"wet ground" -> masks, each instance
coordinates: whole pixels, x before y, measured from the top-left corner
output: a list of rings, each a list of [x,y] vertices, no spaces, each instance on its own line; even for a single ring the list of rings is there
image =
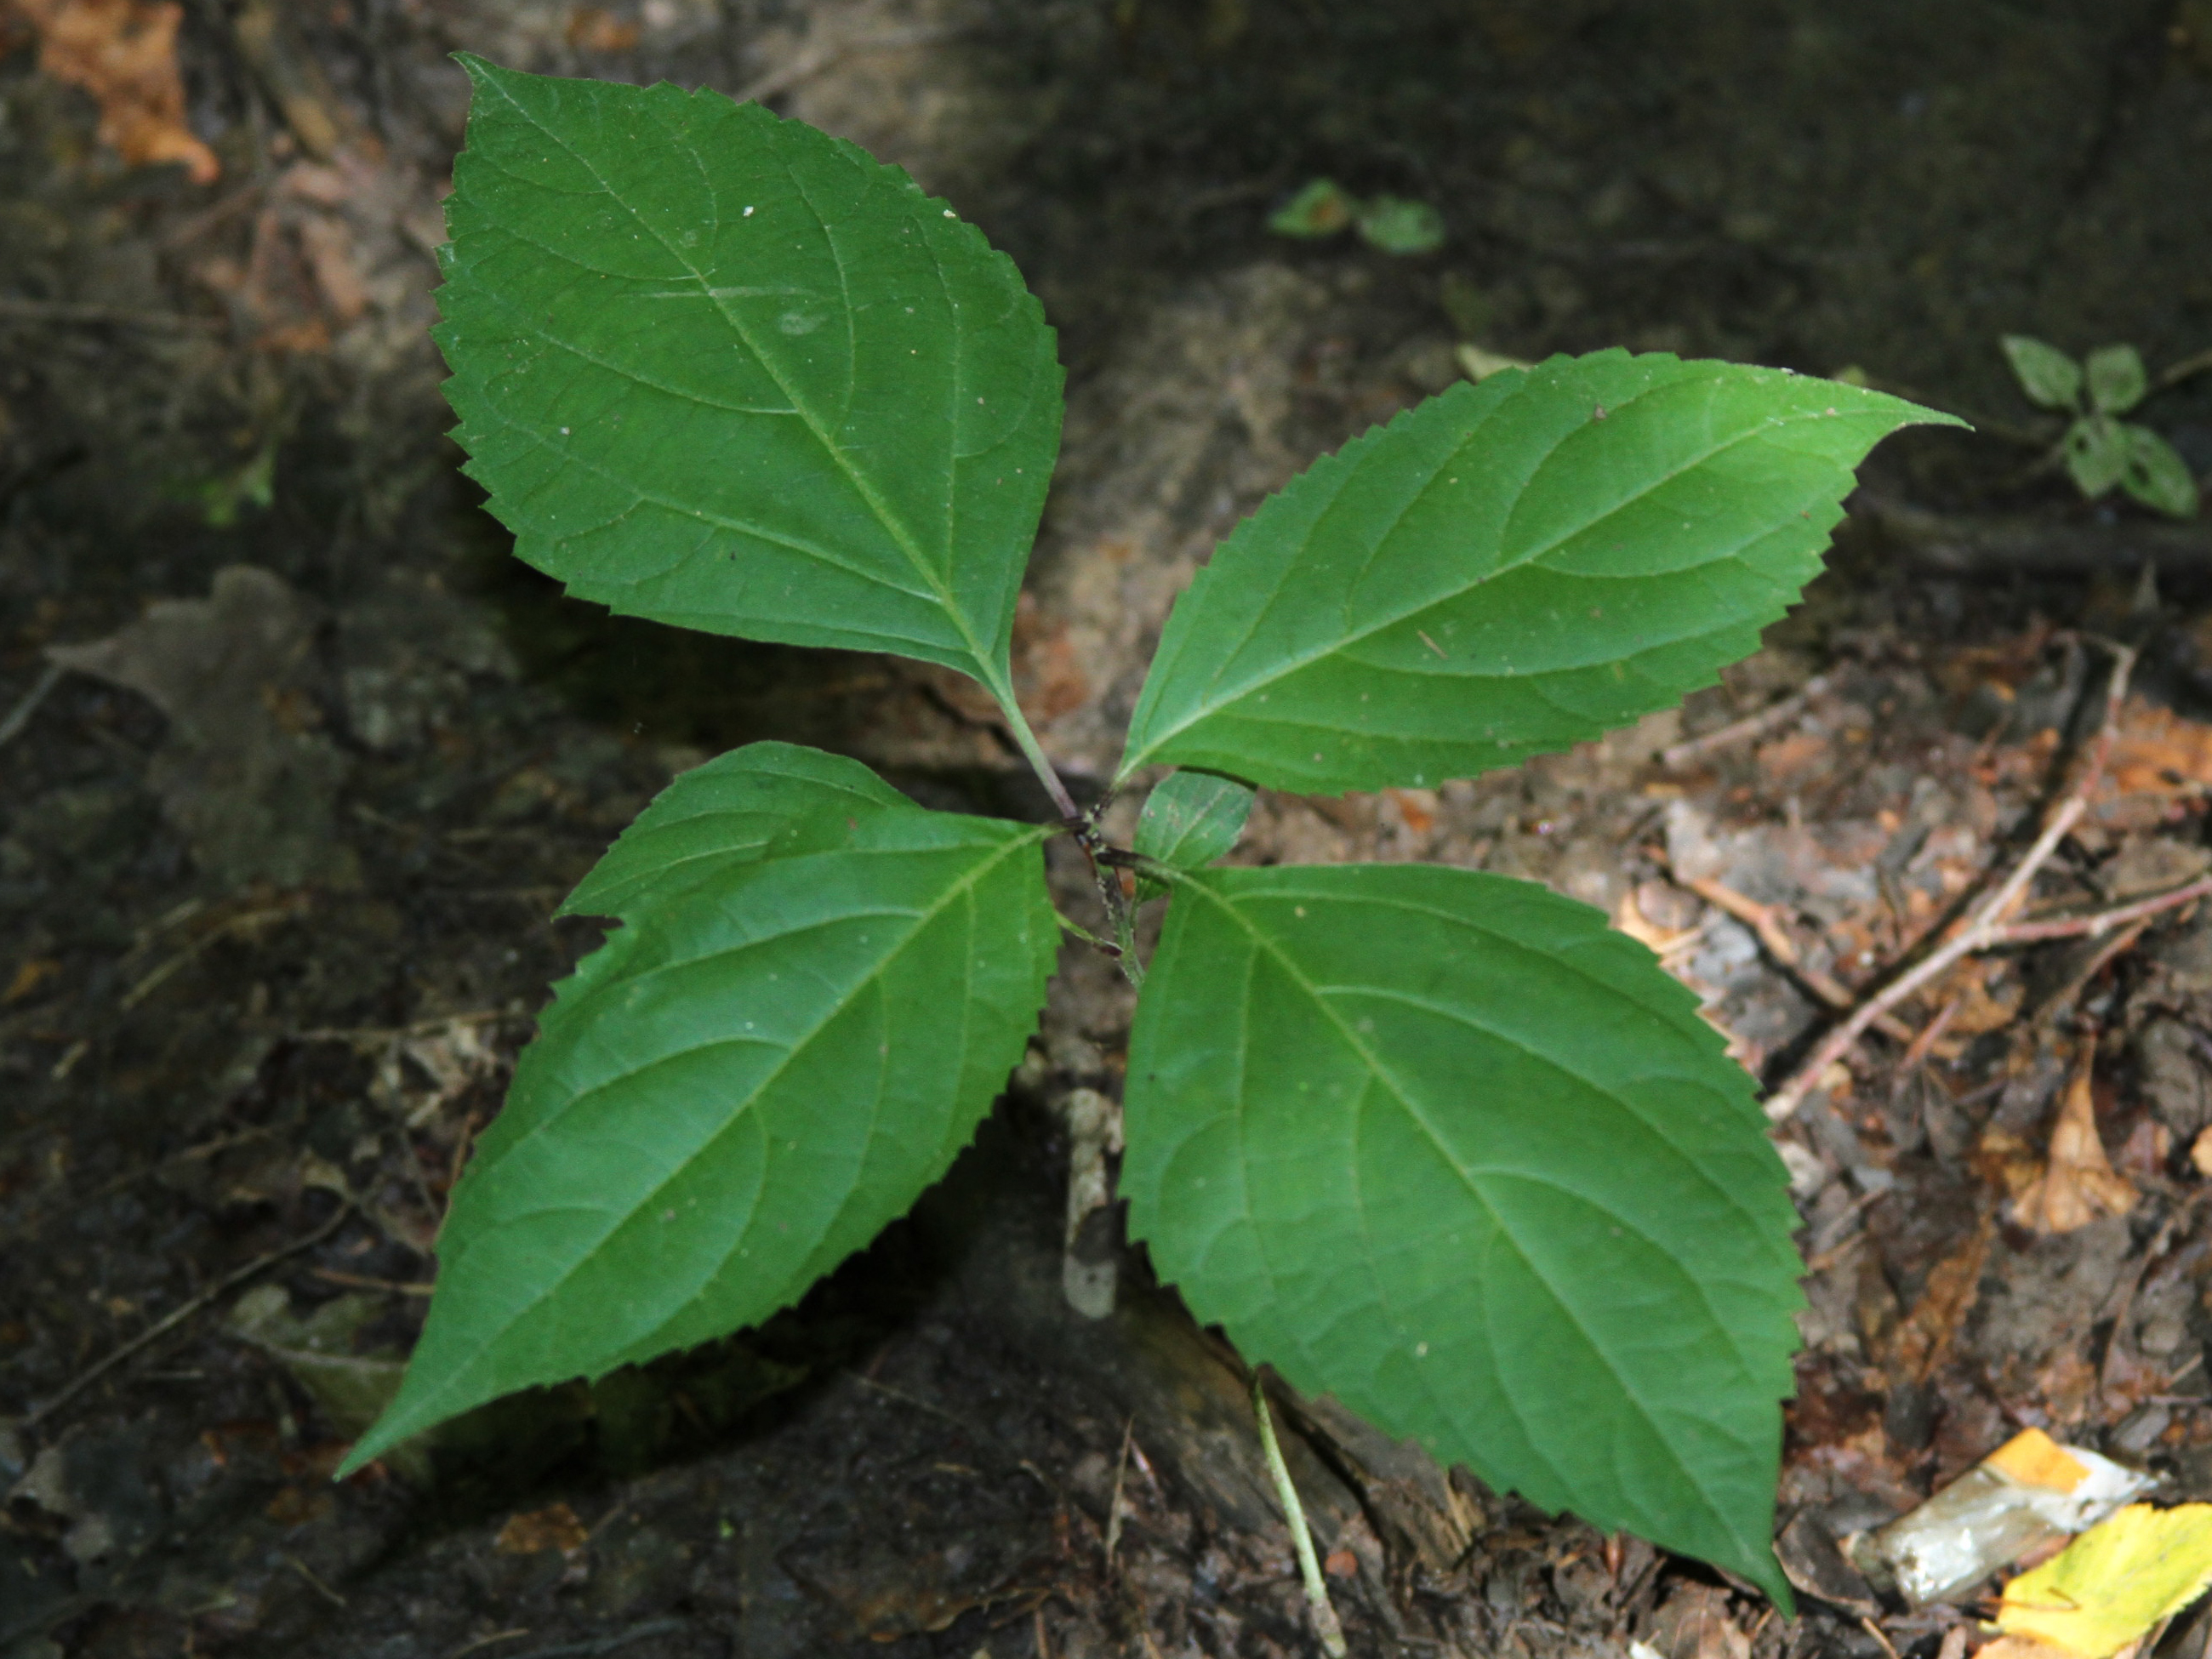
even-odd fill
[[[906,664],[673,638],[563,600],[515,564],[457,476],[428,342],[440,197],[465,110],[457,48],[540,70],[717,85],[852,136],[946,195],[1023,264],[1060,331],[1072,411],[1019,642],[1024,700],[1078,784],[1103,774],[1167,604],[1219,534],[1311,456],[1450,380],[1461,343],[1520,358],[1619,343],[1864,374],[1975,418],[1979,434],[1899,439],[1872,464],[1831,577],[1728,684],[1608,744],[1444,792],[1261,803],[1243,859],[1430,858],[1532,876],[1605,907],[1700,989],[1747,1065],[1780,1085],[1840,1012],[2020,856],[2104,707],[2105,635],[2142,650],[2104,783],[2033,893],[2059,917],[2156,896],[2203,872],[2212,718],[2212,537],[2072,496],[1996,347],[2001,332],[2139,346],[2155,374],[2212,348],[2212,14],[2197,0],[1832,6],[1769,0],[1248,6],[1238,0],[854,3],[196,0],[178,10],[175,165],[137,165],[162,9],[112,0],[0,0],[0,1655],[351,1655],[1271,1654],[1313,1650],[1233,1355],[1192,1325],[1099,1217],[1072,1247],[1078,1270],[1119,1285],[1110,1317],[1085,1318],[1066,1294],[1067,1169],[1115,1088],[1129,1001],[1097,961],[1073,951],[1031,1055],[977,1146],[909,1220],[770,1328],[601,1383],[512,1401],[342,1486],[325,1478],[390,1382],[419,1319],[442,1201],[553,979],[597,938],[551,908],[651,793],[707,753],[770,736],[859,754],[929,804],[1035,816],[1042,803],[960,685]],[[1307,1402],[1282,1402],[1354,1652],[1623,1652],[1636,1639],[1672,1659],[1934,1651],[1958,1616],[1903,1612],[1836,1553],[2030,1423],[2168,1476],[2165,1496],[2212,1497],[2201,1133],[2212,1122],[2212,925],[2178,906],[2142,927],[1972,957],[1825,1075],[1786,1127],[1812,1276],[1782,1516],[1806,1614],[1792,1626],[1707,1571],[1530,1512]],[[1417,258],[1270,236],[1267,211],[1317,175],[1433,204],[1447,240]],[[2212,375],[2163,386],[2142,416],[2212,471]],[[52,45],[74,23],[120,47],[70,84]],[[2106,1169],[2053,1149],[2086,1109]]]

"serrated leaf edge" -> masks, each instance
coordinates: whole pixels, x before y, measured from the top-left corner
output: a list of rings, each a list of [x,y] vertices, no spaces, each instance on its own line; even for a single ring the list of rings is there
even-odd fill
[[[1371,1048],[1342,1018],[1300,969],[1271,938],[1244,917],[1225,895],[1216,891],[1202,875],[1188,873],[1174,881],[1176,897],[1199,893],[1234,922],[1308,998],[1365,1066],[1385,1086],[1434,1147],[1441,1161],[1455,1174],[1462,1174],[1457,1162],[1413,1098]],[[1699,1505],[1726,1535],[1736,1540],[1746,1560],[1755,1561],[1773,1552],[1771,1536],[1747,1540],[1711,1498],[1702,1486],[1693,1480],[1686,1482],[1696,1491]],[[1614,1368],[1605,1348],[1583,1331],[1584,1344],[1613,1373],[1622,1395],[1644,1420],[1656,1444],[1670,1446],[1674,1443],[1646,1411],[1640,1398]],[[1730,1345],[1747,1376],[1757,1378],[1767,1367],[1737,1342],[1729,1324],[1706,1299],[1706,1310],[1714,1328],[1730,1338]],[[1695,1170],[1699,1178],[1759,1233],[1767,1231],[1767,1224],[1729,1190],[1711,1180],[1702,1170]],[[1378,896],[1365,902],[1434,915],[1459,926],[1480,929],[1480,924],[1459,915]],[[1617,1093],[1578,1077],[1577,1080],[1624,1106],[1660,1139],[1672,1146],[1672,1138]],[[1474,1201],[1491,1217],[1501,1237],[1513,1242],[1514,1232],[1494,1213],[1483,1193],[1461,1176]],[[1570,1305],[1516,1243],[1515,1249],[1532,1279],[1544,1284],[1564,1312]],[[1559,1065],[1559,1058],[1517,1046],[1543,1064]],[[1500,944],[1521,951],[1528,948],[1524,942],[1492,934]],[[1588,975],[1560,956],[1549,958],[1588,980]],[[1553,1469],[1553,1482],[1563,1491],[1571,1492],[1573,1485]],[[1464,1017],[1447,1009],[1435,1008],[1431,1011],[1465,1024]],[[1704,1299],[1707,1288],[1693,1275],[1686,1275]],[[1431,1397],[1441,1418],[1449,1421],[1454,1415]],[[1265,1239],[1264,1230],[1253,1226],[1255,1248]],[[1590,979],[1592,986],[1613,994],[1614,988]],[[1484,1027],[1487,1034],[1510,1043],[1511,1037]],[[1291,890],[1271,890],[1270,896],[1287,896]],[[1388,1297],[1378,1293],[1377,1306],[1388,1306]],[[1786,1388],[1774,1395],[1778,1402],[1787,1395]],[[1672,1253],[1653,1242],[1662,1255]],[[1742,1100],[1752,1101],[1747,1085]]]
[[[1162,732],[1146,734],[1143,746],[1127,750],[1115,775],[1117,785],[1144,765],[1172,757],[1164,753],[1180,735],[1226,706],[1323,658],[1340,653],[1369,638],[1510,572],[1540,562],[1567,541],[1695,466],[1780,428],[1827,420],[1831,416],[1808,414],[1772,417],[1706,450],[1554,538],[1535,546],[1510,563],[1503,562],[1458,587],[1434,593],[1363,629],[1333,639],[1318,649],[1285,657],[1196,709]],[[1487,378],[1480,387],[1463,384],[1434,398],[1401,412],[1387,423],[1370,428],[1330,454],[1323,456],[1271,495],[1240,524],[1223,544],[1224,551],[1274,501],[1303,485],[1325,483],[1334,494],[1341,491],[1357,462],[1389,433],[1449,398],[1477,396],[1496,385],[1496,402],[1504,404],[1532,371],[1510,368]],[[1131,721],[1133,732],[1142,726],[1153,685],[1165,683],[1160,673],[1172,645],[1178,658],[1187,640],[1170,640],[1164,630],[1162,646]],[[1959,417],[1900,404],[1911,416],[1892,424],[1926,423],[1966,425]],[[1480,438],[1496,410],[1466,434],[1437,466],[1437,473]],[[1682,385],[1679,377],[1644,389],[1618,405],[1623,410],[1643,398]],[[1200,570],[1184,597],[1188,601],[1218,573],[1212,563]],[[1408,496],[1398,516],[1401,519],[1434,488],[1432,479]],[[1539,471],[1573,433],[1563,432],[1531,471]],[[1395,522],[1376,531],[1372,541],[1378,545],[1396,527]],[[1582,360],[1561,356],[1536,366],[1539,369]],[[1742,550],[1727,550],[1705,563],[1716,563]],[[1594,357],[1630,357],[1628,353],[1607,352],[1590,354]],[[1780,378],[1786,371],[1765,371]]]
[[[924,582],[927,593],[902,589],[912,598],[933,598],[952,621],[972,660],[963,666],[1003,702],[1012,702],[1010,659],[1012,609],[997,640],[987,649],[970,628],[969,617],[921,550],[908,526],[833,440],[816,412],[802,401],[769,355],[757,346],[742,323],[714,294],[707,276],[681,248],[658,234],[581,152],[529,112],[501,83],[509,72],[474,54],[456,54],[477,91],[495,90],[518,117],[530,125],[588,173],[607,197],[699,283],[715,313],[786,398],[815,442],[859,495]],[[927,197],[903,170],[882,162],[848,140],[835,142],[848,160],[911,188],[927,205],[938,206],[973,237],[988,257],[1012,274],[1019,305],[1025,305],[1049,339],[1055,334],[1043,317],[1042,307],[1009,256],[990,245],[980,230],[942,204],[941,198]],[[688,506],[664,501],[657,503],[726,528],[740,529],[878,582],[882,579],[874,573],[854,570],[830,553],[786,537],[764,534],[750,525],[725,520]],[[949,520],[956,512],[957,485],[948,486],[945,510]],[[535,434],[510,422],[509,428],[535,437]],[[687,96],[724,95],[702,90]],[[786,119],[757,105],[779,123]],[[851,307],[846,307],[848,331],[851,325]],[[942,283],[942,267],[932,259]],[[565,464],[574,464],[573,457],[563,456]]]
[[[380,1419],[362,1437],[333,1477],[341,1479],[392,1445],[497,1396],[482,1396],[447,1410],[423,1408],[453,1391],[454,1385],[514,1322],[514,1318],[463,1352],[465,1355],[450,1366],[447,1382],[418,1398],[407,1415],[387,1428],[386,1419]],[[885,965],[950,903],[968,893],[985,875],[998,868],[1006,859],[1029,848],[1038,847],[1054,830],[1048,826],[1015,825],[1024,833],[1012,837],[948,890],[936,904],[913,915],[913,923],[862,979],[872,980],[880,976]],[[842,1004],[791,1046],[783,1061],[760,1080],[746,1100],[748,1104],[775,1080],[801,1050],[818,1036],[823,1024],[842,1010]],[[542,1304],[558,1291],[586,1259],[581,1257],[516,1314],[516,1317]],[[583,978],[584,963],[553,988],[556,1004]],[[766,1318],[799,1300],[814,1281],[810,1279],[761,1317]],[[583,1370],[574,1374],[589,1381],[635,1361],[621,1358],[595,1370]],[[558,1120],[558,1112],[531,1127],[501,1152],[527,1143],[530,1137]],[[544,1379],[538,1382],[519,1384],[518,1388],[548,1385],[562,1379]],[[562,1112],[586,1096],[581,1092],[563,1103]],[[404,1379],[401,1392],[392,1402],[395,1407],[407,1394]],[[633,1206],[630,1214],[651,1206],[649,1200]],[[653,1063],[660,1065],[674,1056],[663,1055]],[[913,810],[925,813],[928,809],[915,806]],[[710,1042],[695,1047],[717,1046]],[[646,911],[635,913],[641,919]]]

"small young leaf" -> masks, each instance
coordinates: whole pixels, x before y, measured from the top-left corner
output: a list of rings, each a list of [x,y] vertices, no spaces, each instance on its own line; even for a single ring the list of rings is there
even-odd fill
[[[765,741],[733,750],[680,775],[635,818],[562,906],[559,914],[617,916],[635,902],[662,898],[679,886],[729,865],[756,861],[775,843],[803,827],[842,826],[842,818],[888,808],[913,810],[913,803],[860,763],[807,747]]]
[[[2124,344],[2100,348],[2090,353],[2086,361],[2086,378],[2092,408],[2098,413],[2111,415],[2123,414],[2138,404],[2148,392],[2148,378],[2141,356],[2134,347]]]
[[[1748,653],[1815,572],[1856,465],[1882,435],[1911,422],[1960,423],[1881,393],[1765,369],[1608,351],[1456,386],[1315,464],[1235,530],[1174,608],[1133,719],[1121,776],[1161,760],[1218,769],[1273,787],[1314,793],[1437,784],[1566,747],[1668,706]]]
[[[454,374],[445,387],[491,510],[516,533],[518,556],[617,611],[748,638],[890,652],[952,666],[1003,690],[1014,603],[1058,447],[1061,380],[1051,331],[1011,263],[907,177],[848,143],[715,93],[538,77],[463,58],[476,87],[465,149],[457,162],[437,338]]]
[[[1320,239],[1337,234],[1352,224],[1358,206],[1355,200],[1331,180],[1319,178],[1308,184],[1268,219],[1268,228],[1276,234],[1302,239]]]
[[[457,1191],[438,1248],[441,1265],[429,1316],[398,1396],[344,1468],[475,1405],[523,1387],[586,1376],[717,1337],[775,1313],[908,1207],[972,1135],[1031,1031],[1059,941],[1035,827],[927,811],[860,781],[853,763],[764,744],[678,781],[580,892],[580,908],[614,910],[625,923],[562,984]],[[643,877],[682,860],[686,878],[645,891]],[[730,857],[708,851],[707,823],[728,830]]]
[[[2160,435],[2147,428],[2129,422],[2120,426],[2126,449],[2126,463],[2121,483],[2127,494],[2145,506],[2178,519],[2195,518],[2199,507],[2198,489],[2186,463]]]
[[[1241,781],[1214,774],[1185,769],[1172,773],[1148,795],[1134,836],[1133,851],[1178,869],[1196,870],[1226,854],[1234,847],[1250,811],[1255,791]],[[1159,883],[1139,878],[1139,896],[1149,898],[1165,891]]]
[[[2071,410],[2076,405],[2082,386],[2082,369],[2071,357],[2040,340],[2021,335],[2002,336],[2001,343],[2019,384],[2033,402],[2048,408]]]
[[[2121,423],[2105,415],[2093,414],[2075,421],[2065,434],[2063,451],[2069,472],[2085,498],[2095,500],[2122,482],[2127,473],[2129,447]]]
[[[1750,1085],[1684,989],[1595,910],[1528,883],[1449,867],[1403,866],[1207,870],[1179,878],[1130,1039],[1123,1177],[1133,1226],[1201,1322],[1221,1323],[1242,1352],[1506,1489],[1728,1567],[1789,1604],[1770,1539],[1801,1266],[1790,1239],[1797,1218]]]
[[[1427,253],[1441,246],[1446,238],[1443,218],[1434,208],[1419,201],[1385,195],[1369,201],[1359,212],[1356,227],[1362,240],[1383,252],[1404,256]]]

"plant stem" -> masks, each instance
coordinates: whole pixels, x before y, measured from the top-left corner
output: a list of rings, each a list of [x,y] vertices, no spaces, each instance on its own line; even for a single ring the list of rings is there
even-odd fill
[[[1083,817],[1060,778],[1048,760],[1008,685],[992,684],[988,687],[1000,706],[1010,734],[1049,795],[1063,820],[1072,825],[1079,822]]]
[[[1275,1433],[1261,1379],[1255,1372],[1253,1383],[1253,1401],[1263,1451],[1291,1531],[1298,1565],[1321,1645],[1330,1659],[1345,1659],[1347,1650],[1341,1626],[1329,1599],[1304,1509],[1288,1470]]]
[[[1054,913],[1059,924],[1063,930],[1084,942],[1107,951],[1110,954],[1118,952],[1120,947],[1085,928],[1055,908]]]

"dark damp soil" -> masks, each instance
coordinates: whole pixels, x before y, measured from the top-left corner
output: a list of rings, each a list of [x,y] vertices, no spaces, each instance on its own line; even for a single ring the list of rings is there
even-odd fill
[[[599,1383],[521,1397],[341,1486],[327,1479],[417,1329],[442,1201],[556,979],[599,937],[552,909],[616,831],[675,771],[737,743],[773,737],[858,754],[930,805],[1041,817],[1039,793],[957,686],[893,661],[674,635],[568,600],[514,562],[455,467],[428,327],[441,198],[465,109],[456,49],[532,69],[748,91],[907,165],[1014,254],[1060,328],[1073,414],[1038,565],[1030,679],[1048,741],[1090,787],[1179,571],[1296,466],[1456,375],[1455,345],[1517,357],[1621,344],[1864,375],[1972,418],[1980,432],[1901,438],[1873,463],[1832,574],[1761,656],[1656,740],[1713,729],[1827,672],[1819,749],[1722,757],[1686,783],[1623,751],[1423,799],[1265,803],[1247,857],[1434,856],[1531,875],[1612,907],[1631,888],[1665,909],[1654,801],[1789,827],[1970,817],[1972,767],[2008,814],[2033,807],[2026,757],[2097,694],[2056,628],[2123,631],[2146,648],[2141,684],[2185,718],[2212,705],[2212,541],[2126,507],[2083,505],[2044,458],[2057,432],[2009,386],[1996,337],[2137,345],[2155,374],[2212,346],[2212,15],[2199,1],[1397,0],[1371,7],[1237,0],[647,0],[590,8],[538,0],[188,0],[178,42],[189,125],[222,169],[212,183],[118,159],[90,95],[42,71],[28,5],[0,9],[0,1659],[193,1653],[292,1656],[1274,1655],[1312,1650],[1285,1532],[1257,1459],[1240,1364],[1096,1224],[1074,1248],[1120,1279],[1111,1318],[1079,1317],[1061,1289],[1071,1091],[1115,1090],[1130,1000],[1073,950],[1036,1045],[977,1145],[917,1212],[767,1328]],[[2181,1350],[2204,1339],[2188,1141],[2208,1063],[2184,929],[2098,967],[2042,1025],[1994,1025],[1929,1074],[1943,1101],[1821,1119],[1800,1159],[1816,1292],[1786,1517],[1841,1532],[1893,1514],[2028,1421],[2212,1489]],[[1321,1403],[1285,1401],[1290,1445],[1356,1652],[1750,1654],[1932,1652],[1943,1631],[1839,1580],[1787,1626],[1705,1570],[1530,1510],[1376,1440]],[[1968,1249],[1977,1111],[2039,1147],[2069,1033],[2130,1033],[2103,1107],[2145,1207],[2064,1238],[1998,1230],[1981,1285],[1937,1332],[1926,1266]],[[1271,235],[1267,212],[1317,176],[1433,204],[1445,242],[1417,257]],[[1717,1006],[1774,1081],[1820,1013],[1743,929]],[[2202,819],[2184,791],[2076,862],[2193,858]],[[2142,412],[2201,473],[2212,469],[2212,374],[2162,385]],[[2130,1344],[2172,1360],[2159,1389],[2121,1387]],[[48,648],[117,643],[50,673]]]

